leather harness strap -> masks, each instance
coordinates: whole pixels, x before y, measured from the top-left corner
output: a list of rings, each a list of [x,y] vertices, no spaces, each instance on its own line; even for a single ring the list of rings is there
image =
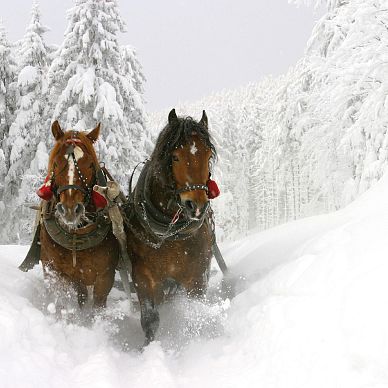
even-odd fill
[[[96,212],[96,222],[77,229],[71,232],[62,227],[51,211],[43,216],[43,222],[48,233],[53,240],[61,246],[73,252],[73,266],[75,263],[75,252],[81,250],[91,248],[99,244],[104,240],[111,229],[111,224],[108,218],[101,212]],[[75,168],[83,186],[71,184],[57,187],[55,192],[57,197],[63,192],[70,189],[82,192],[85,196],[86,203],[90,200],[93,185],[87,183],[86,179],[79,167],[74,152],[74,147],[83,142],[77,137],[79,132],[73,131],[71,138],[66,141],[69,145],[67,151],[68,158],[72,158]],[[107,186],[107,179],[102,169],[98,166],[92,165],[95,170],[95,182],[100,186]],[[53,183],[55,186],[55,181],[53,178]]]
[[[64,191],[71,189],[77,190],[82,192],[83,194],[88,195],[89,193],[90,192],[86,190],[82,187],[78,185],[65,185],[57,188],[56,193],[58,195]]]
[[[128,226],[134,234],[149,246],[155,249],[159,248],[165,240],[172,241],[187,239],[197,230],[202,226],[209,210],[210,204],[207,203],[198,220],[192,219],[179,218],[174,216],[172,218],[159,210],[151,202],[149,190],[149,182],[151,177],[150,170],[150,163],[146,162],[142,170],[136,186],[129,199],[129,213],[126,222]],[[146,232],[146,234],[151,235],[156,242],[150,241],[148,237],[144,235],[140,235],[133,226],[131,221],[131,217],[135,217]]]
[[[207,192],[208,192],[208,188],[207,185],[199,184],[194,184],[190,185],[186,185],[185,187],[176,190],[176,194],[179,194],[185,192],[199,190],[203,190]]]
[[[80,169],[78,164],[77,159],[74,153],[74,149],[78,144],[82,144],[82,141],[78,137],[78,131],[72,131],[72,137],[65,142],[69,145],[66,154],[72,158],[75,168],[80,179],[83,184],[83,187],[79,185],[68,185],[60,186],[56,188],[56,195],[59,196],[59,194],[67,190],[72,189],[80,191],[86,196],[86,203],[90,200],[93,184],[87,184],[86,179]],[[92,164],[95,170],[95,180],[99,186],[106,186],[107,184],[106,173],[110,175],[107,171],[105,167],[101,168]],[[53,183],[55,186],[55,179],[53,179]],[[113,180],[111,175],[109,179]]]
[[[157,250],[163,244],[165,240],[172,241],[183,240],[188,238],[206,222],[212,234],[212,252],[223,274],[227,275],[228,269],[216,241],[213,213],[209,201],[207,204],[198,221],[192,219],[192,223],[178,218],[174,221],[175,215],[172,219],[154,207],[149,197],[149,194],[147,189],[150,178],[149,173],[150,163],[147,161],[141,172],[139,179],[133,192],[129,191],[129,199],[127,203],[124,220],[135,236],[147,245]],[[176,195],[182,192],[202,189],[208,192],[208,187],[204,185],[195,184],[175,191]],[[146,232],[144,235],[140,233],[133,227],[132,220],[134,216]],[[129,188],[131,189],[133,176],[136,169],[141,163],[139,163],[135,168],[131,176]],[[149,241],[147,234],[153,235],[157,242]]]
[[[75,231],[70,233],[59,224],[55,217],[43,218],[43,223],[46,230],[54,242],[66,249],[73,251],[73,250],[78,251],[92,248],[100,243],[105,239],[111,228],[110,222],[106,222],[101,218],[94,223],[78,229]]]

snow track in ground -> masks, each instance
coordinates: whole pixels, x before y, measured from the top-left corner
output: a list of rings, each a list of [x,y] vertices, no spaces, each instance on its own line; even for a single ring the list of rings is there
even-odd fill
[[[161,309],[162,326],[158,340],[141,352],[137,351],[143,340],[138,314],[128,314],[128,305],[122,292],[114,288],[109,298],[109,309],[91,326],[55,320],[44,308],[45,297],[41,268],[25,274],[16,269],[25,254],[26,247],[2,245],[0,255],[0,377],[2,387],[188,387],[305,387],[386,387],[388,383],[387,363],[388,359],[388,245],[388,178],[383,178],[376,186],[348,208],[337,213],[301,220],[260,233],[255,233],[241,240],[224,246],[225,257],[231,268],[237,296],[230,302],[207,304],[185,300],[182,296],[176,302]],[[211,283],[217,284],[218,274]]]

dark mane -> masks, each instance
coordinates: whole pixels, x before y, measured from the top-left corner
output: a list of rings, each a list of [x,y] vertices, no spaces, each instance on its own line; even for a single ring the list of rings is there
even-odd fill
[[[172,156],[172,152],[179,147],[187,143],[193,134],[197,135],[206,145],[211,151],[213,161],[217,157],[217,153],[211,137],[207,128],[190,117],[186,117],[184,118],[178,118],[177,121],[172,124],[167,124],[161,132],[158,137],[155,148],[150,158],[151,168],[153,172],[165,181],[169,181],[171,177]]]

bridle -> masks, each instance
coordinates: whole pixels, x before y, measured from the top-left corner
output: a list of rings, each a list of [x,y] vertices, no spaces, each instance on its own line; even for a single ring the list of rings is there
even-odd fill
[[[149,197],[149,181],[153,175],[150,168],[151,162],[147,161],[141,172],[139,179],[134,190],[130,196],[129,207],[139,222],[146,231],[151,234],[156,242],[152,241],[145,235],[139,233],[133,226],[130,220],[126,220],[127,224],[134,234],[145,243],[152,248],[157,249],[166,241],[184,240],[190,237],[197,230],[201,227],[210,209],[210,204],[208,201],[198,219],[180,219],[184,207],[180,204],[179,193],[197,190],[203,190],[208,191],[208,186],[201,184],[194,184],[185,186],[184,188],[172,190],[172,197],[170,201],[174,201],[178,209],[172,217],[165,214],[155,207]],[[173,204],[169,202],[168,207]],[[130,178],[130,188],[132,182]],[[133,177],[133,172],[131,178]]]
[[[57,186],[55,182],[55,176],[54,172],[56,164],[54,163],[52,178],[55,196],[59,199],[59,195],[63,192],[71,189],[73,190],[77,190],[83,193],[85,197],[84,200],[85,204],[89,204],[92,195],[93,189],[94,184],[88,184],[86,178],[80,169],[79,165],[76,158],[74,151],[75,147],[81,144],[84,145],[79,137],[77,131],[72,131],[71,138],[66,140],[65,144],[69,145],[68,146],[66,152],[67,158],[67,162],[63,169],[58,173],[58,175],[62,174],[64,170],[65,170],[69,163],[69,158],[71,157],[76,171],[82,183],[82,187],[81,185],[70,184],[61,186]],[[107,182],[104,174],[99,166],[96,167],[93,162],[90,167],[94,169],[95,175],[91,182],[97,181],[97,184],[101,186],[106,186]]]
[[[180,189],[176,189],[175,192],[176,195],[178,195],[184,192],[194,191],[198,190],[202,190],[206,191],[207,194],[208,192],[208,186],[203,184],[193,184],[191,185],[187,185],[184,187]]]

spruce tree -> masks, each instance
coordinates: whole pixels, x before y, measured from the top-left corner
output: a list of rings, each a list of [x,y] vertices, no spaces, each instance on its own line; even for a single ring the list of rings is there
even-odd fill
[[[9,210],[5,212],[3,219],[11,228],[4,228],[10,231],[19,229],[22,239],[31,229],[31,210],[25,208],[24,203],[34,198],[35,190],[39,185],[47,167],[43,162],[38,162],[36,158],[47,162],[47,151],[42,155],[42,151],[46,149],[47,134],[45,124],[45,108],[47,104],[45,77],[47,70],[47,49],[42,36],[48,29],[41,24],[41,17],[37,3],[33,3],[30,23],[20,45],[17,84],[17,108],[14,121],[9,130],[8,136],[5,142],[9,157],[9,166],[5,180],[4,202]],[[16,237],[11,235],[11,239]]]
[[[0,20],[0,149],[2,149],[6,159],[7,159],[8,154],[5,143],[8,136],[10,127],[12,123],[14,112],[16,108],[15,95],[15,87],[16,67],[11,45],[7,38],[6,32],[2,22]],[[8,160],[6,163],[8,169]]]
[[[57,119],[66,127],[81,130],[92,128],[100,121],[102,125],[102,135],[97,145],[100,158],[124,185],[135,163],[144,159],[144,138],[147,138],[145,126],[145,114],[142,95],[142,86],[143,78],[140,66],[134,54],[120,48],[117,38],[118,33],[124,32],[124,23],[120,16],[116,0],[77,0],[75,5],[69,12],[69,22],[64,41],[49,70],[49,82],[51,99],[55,102],[53,119]]]

